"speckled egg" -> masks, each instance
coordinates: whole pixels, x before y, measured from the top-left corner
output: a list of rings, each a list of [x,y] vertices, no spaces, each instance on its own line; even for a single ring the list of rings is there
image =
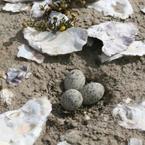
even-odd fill
[[[70,89],[65,92],[64,93],[62,96],[61,100],[61,104],[64,109],[69,111],[73,111],[78,109],[82,104],[83,100],[82,94],[78,91],[74,89]]]
[[[70,71],[66,76],[65,80],[64,81],[64,85],[66,90],[70,89],[74,89],[79,90],[85,85],[85,80],[86,80],[84,75],[83,72],[77,69]]]
[[[97,102],[103,97],[105,90],[103,85],[99,83],[92,82],[88,84],[83,87],[81,91],[83,98],[83,104],[86,105],[91,105],[96,103]]]

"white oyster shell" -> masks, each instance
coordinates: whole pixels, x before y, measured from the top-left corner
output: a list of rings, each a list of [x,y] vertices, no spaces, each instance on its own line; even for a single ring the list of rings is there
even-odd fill
[[[18,52],[17,57],[21,57],[26,59],[34,61],[40,64],[41,62],[42,64],[44,60],[44,56],[36,51],[31,49],[30,47],[24,44],[18,47],[19,51]]]
[[[130,44],[135,40],[135,35],[137,34],[138,30],[136,26],[132,23],[125,23],[110,21],[112,22],[108,22],[102,23],[98,25],[91,26],[88,30],[88,36],[94,38],[96,38],[102,41],[103,42],[103,46],[102,51],[106,56],[111,56],[115,54],[123,51],[127,49]]]
[[[45,124],[47,120],[47,118],[50,113],[52,109],[51,103],[49,101],[46,97],[41,97],[43,98],[35,99],[31,100],[26,103],[23,107],[17,110],[11,111],[9,111],[0,115],[0,143],[3,145],[33,145],[37,138],[39,137],[43,127]]]
[[[93,8],[98,11],[101,12],[103,12],[105,16],[109,16],[107,15],[111,16],[116,17],[123,19],[126,19],[127,18],[131,15],[133,14],[133,9],[129,1],[127,0],[100,0],[98,1],[93,3],[88,6],[89,8]]]
[[[59,55],[68,54],[74,52],[81,51],[83,46],[87,43],[87,41],[88,35],[86,30],[81,28],[70,28],[63,32],[60,32],[54,33],[46,31],[44,32],[40,32],[31,27],[27,27],[26,29],[25,27],[23,34],[24,32],[24,38],[28,41],[30,46],[36,50],[49,55]]]
[[[121,103],[117,105],[118,106],[113,109],[113,115],[117,120],[119,125],[125,128],[130,129],[139,129],[137,130],[145,131],[145,116],[144,118],[145,114],[145,102],[141,102],[143,103],[135,104],[121,104]]]

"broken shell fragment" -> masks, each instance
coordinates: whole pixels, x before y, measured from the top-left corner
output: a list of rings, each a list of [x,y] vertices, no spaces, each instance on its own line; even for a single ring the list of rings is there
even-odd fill
[[[113,110],[113,117],[117,119],[119,125],[127,129],[137,129],[143,131],[145,131],[145,116],[144,118],[145,114],[145,102],[141,102],[143,103],[135,104],[128,104],[124,103],[124,104],[121,103],[116,106]]]
[[[18,47],[19,51],[17,55],[17,57],[21,57],[26,59],[34,61],[40,64],[41,62],[42,64],[44,60],[44,56],[36,51],[29,48],[27,45],[24,44]]]
[[[111,56],[115,54],[123,51],[127,49],[130,44],[135,40],[135,36],[138,32],[137,26],[132,23],[127,23],[115,22],[111,21],[113,22],[108,22],[102,23],[98,25],[91,26],[88,30],[88,36],[94,38],[96,38],[102,41],[103,42],[103,46],[102,51],[105,55],[110,57]]]
[[[99,55],[101,62],[110,61],[117,59],[123,56],[141,56],[145,55],[145,45],[143,42],[139,41],[135,41],[135,36],[137,35],[138,31],[137,26],[132,23],[111,22],[110,22],[106,22],[98,25],[95,25],[89,28],[88,31],[88,36],[92,38],[96,38],[102,41],[103,42],[102,53],[103,54]]]
[[[61,104],[63,108],[69,111],[73,111],[78,109],[82,104],[83,100],[82,96],[80,92],[74,89],[69,89],[71,90],[67,90],[62,96],[61,100]]]
[[[8,83],[13,85],[16,86],[20,83],[22,82],[22,80],[26,78],[26,79],[29,78],[30,74],[31,76],[31,72],[28,71],[28,67],[26,66],[21,66],[19,69],[15,68],[10,68],[6,74],[6,80]]]
[[[51,4],[51,0],[46,0],[42,1],[35,1],[33,4],[31,11],[31,16],[35,18],[37,18],[42,17],[45,12],[45,11],[48,7],[48,4]],[[42,8],[43,6],[43,10]]]
[[[3,1],[12,3],[25,2],[31,2],[36,0],[3,0]]]
[[[125,56],[141,56],[145,55],[145,43],[144,43],[140,41],[134,41],[134,42],[130,44],[130,45],[126,50],[116,54],[117,55],[114,55],[110,57],[103,55],[104,54],[100,55],[100,57],[102,62],[111,61],[119,58]]]
[[[100,100],[103,96],[105,91],[104,86],[102,84],[98,83],[97,83],[92,82],[88,84],[83,87],[81,91],[83,98],[83,104],[86,105],[90,105],[94,104]]]
[[[96,25],[93,26],[88,29],[88,36],[92,38],[96,38],[102,41],[103,42],[102,53],[99,57],[101,61],[102,62],[111,61],[119,58],[123,56],[141,56],[145,55],[145,43],[144,43],[140,41],[135,41],[135,36],[137,35],[138,31],[137,26],[132,23],[127,23],[115,22],[111,21],[113,22],[107,22]]]
[[[9,111],[0,115],[0,143],[3,143],[0,145],[33,145],[37,139],[39,137],[43,127],[45,124],[50,113],[52,109],[52,106],[48,99],[46,97],[42,97],[42,98],[30,100],[21,108],[17,110],[11,111]]]
[[[29,5],[22,3],[6,3],[4,7],[3,6],[2,10],[7,11],[9,11],[15,13],[23,11],[28,11],[30,9]]]
[[[66,75],[64,82],[64,85],[66,90],[70,89],[74,89],[79,90],[85,85],[85,80],[86,80],[84,75],[82,71],[76,69],[71,71]]]
[[[128,143],[128,145],[143,145],[143,141],[140,139],[135,138],[131,138]]]
[[[103,12],[105,16],[110,16],[117,17],[122,19],[126,19],[127,18],[131,15],[133,14],[133,9],[129,1],[127,0],[100,0],[98,1],[93,3],[87,6],[90,8],[92,8],[100,12]]]
[[[128,49],[120,53],[123,55],[128,56],[141,56],[145,55],[145,43],[144,43],[140,41],[135,41],[132,43],[131,44],[128,48]]]
[[[30,27],[28,27],[24,29],[24,38],[28,41],[30,46],[36,50],[42,53],[45,53],[49,55],[55,55],[53,56],[67,54],[74,52],[81,51],[83,46],[87,43],[87,41],[88,35],[86,30],[81,28],[70,28],[63,32],[58,32],[54,33],[46,31],[44,32],[40,32]]]
[[[144,7],[140,9],[142,13],[143,12],[145,15],[145,7]]]

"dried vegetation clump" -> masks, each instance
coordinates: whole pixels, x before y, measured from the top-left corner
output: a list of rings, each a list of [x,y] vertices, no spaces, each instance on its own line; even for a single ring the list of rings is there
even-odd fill
[[[44,11],[43,17],[42,17],[38,19],[30,18],[29,20],[25,20],[23,24],[24,27],[34,27],[36,30],[41,31],[51,31],[55,33],[55,32],[60,31],[64,31],[69,28],[75,26],[76,17],[76,13],[72,10],[72,8],[77,6],[81,7],[85,7],[87,2],[87,0],[56,0],[52,2],[53,3],[48,5],[42,6],[40,5],[41,10]],[[67,21],[66,19],[63,19],[59,20],[59,25],[58,23],[58,19],[57,17],[53,17],[53,21],[49,21],[49,19],[50,13],[53,11],[59,12],[67,16],[68,17]]]

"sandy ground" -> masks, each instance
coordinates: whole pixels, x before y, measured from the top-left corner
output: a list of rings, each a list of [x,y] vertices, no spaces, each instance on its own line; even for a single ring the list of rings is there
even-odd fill
[[[128,130],[121,127],[115,122],[111,114],[113,108],[124,99],[129,97],[137,102],[145,99],[145,57],[125,57],[106,64],[99,64],[97,57],[97,49],[99,49],[101,44],[98,41],[95,48],[84,48],[83,52],[74,53],[69,55],[54,57],[46,56],[45,62],[43,64],[39,65],[33,62],[22,59],[16,59],[17,48],[20,44],[25,42],[22,33],[22,25],[23,19],[28,18],[29,15],[25,13],[15,14],[5,13],[1,11],[0,14],[0,69],[5,71],[10,67],[17,67],[24,64],[28,65],[33,74],[29,79],[24,81],[16,88],[6,84],[5,80],[0,79],[1,87],[7,87],[15,93],[12,105],[7,106],[0,101],[0,112],[16,109],[23,105],[25,102],[34,97],[39,97],[45,95],[50,99],[53,105],[53,111],[47,122],[46,128],[44,128],[42,135],[35,145],[55,145],[63,138],[75,145],[126,145],[129,138],[134,137],[140,138],[145,141],[144,133],[136,130]],[[88,107],[83,107],[79,110],[73,113],[67,113],[60,107],[59,101],[64,90],[63,85],[63,79],[68,71],[75,68],[77,68],[83,71],[87,78],[87,82],[94,81],[102,83],[106,89],[105,97],[96,105]],[[78,26],[87,27],[93,24],[98,24],[107,20],[121,21],[118,19],[114,19],[110,17],[105,17],[101,14],[92,10],[81,9],[77,10],[79,15]],[[142,0],[132,0],[132,4],[134,9],[134,15],[125,21],[135,22],[138,26],[141,33],[137,36],[138,40],[145,40],[145,15],[140,12],[139,5],[144,4]],[[88,121],[85,121],[85,116],[84,112],[92,118]],[[3,5],[2,2],[0,8]]]

